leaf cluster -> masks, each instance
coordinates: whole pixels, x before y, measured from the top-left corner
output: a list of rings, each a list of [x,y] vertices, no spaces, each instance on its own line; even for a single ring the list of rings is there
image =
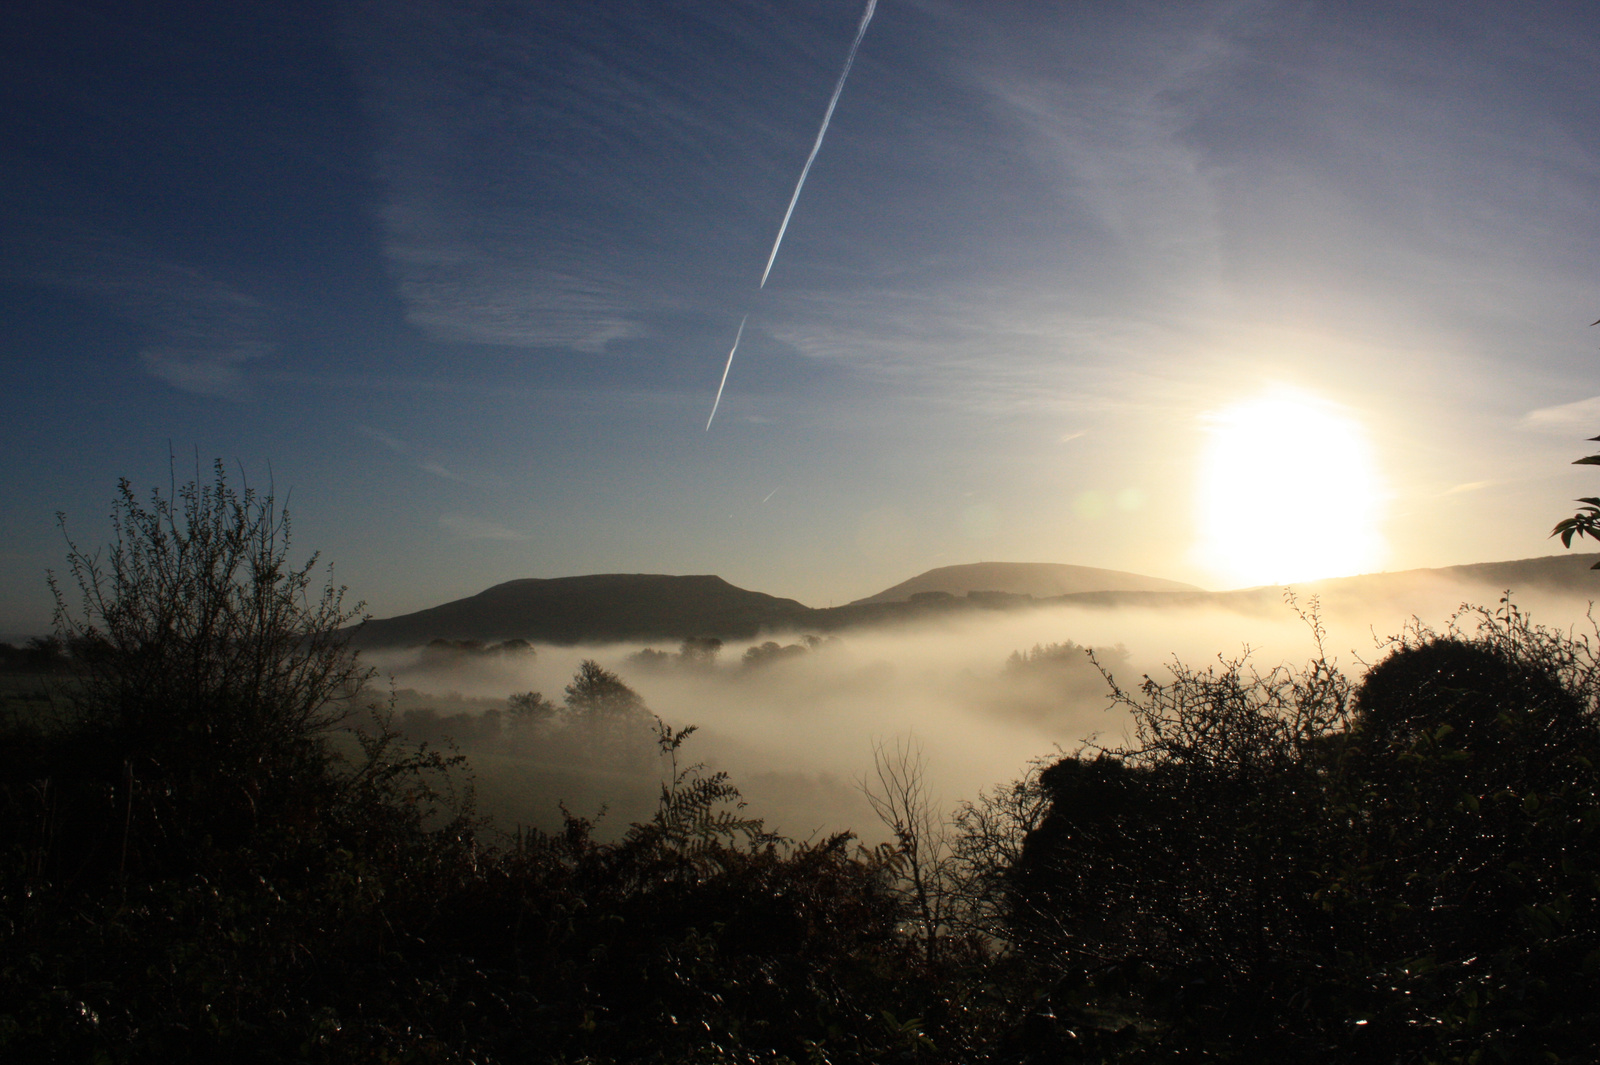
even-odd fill
[[[1575,501],[1583,505],[1576,514],[1557,523],[1549,534],[1553,537],[1559,537],[1564,548],[1570,549],[1573,538],[1587,536],[1600,540],[1600,497],[1584,497]],[[1573,465],[1600,465],[1600,454],[1583,457],[1574,461]],[[1600,569],[1600,562],[1596,562],[1590,569]],[[1600,437],[1588,438],[1593,441],[1600,441]]]

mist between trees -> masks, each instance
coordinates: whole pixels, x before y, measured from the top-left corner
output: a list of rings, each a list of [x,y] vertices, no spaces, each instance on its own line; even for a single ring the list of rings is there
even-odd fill
[[[801,837],[847,829],[876,844],[890,838],[854,784],[873,769],[873,749],[909,736],[922,744],[930,793],[946,811],[1013,777],[1034,759],[1093,740],[1111,747],[1129,740],[1130,720],[1081,649],[1098,648],[1101,663],[1124,685],[1166,674],[1173,661],[1202,663],[1249,648],[1258,663],[1305,660],[1310,634],[1287,604],[1266,612],[1069,609],[987,614],[940,624],[847,632],[807,648],[804,632],[725,644],[710,660],[683,661],[675,643],[537,647],[534,654],[442,657],[437,648],[365,653],[364,658],[395,681],[401,726],[436,742],[450,736],[474,759],[480,806],[500,820],[549,828],[557,823],[556,801],[588,814],[607,804],[599,832],[618,831],[655,801],[656,773],[648,762],[633,772],[551,742],[534,743],[513,733],[507,714],[512,693],[535,691],[556,703],[582,661],[594,660],[637,692],[651,712],[679,725],[696,724],[695,758],[730,772],[751,804],[778,830]],[[1358,675],[1414,612],[1441,625],[1468,597],[1493,603],[1502,590],[1440,582],[1394,604],[1336,604],[1324,613],[1329,647]],[[1588,602],[1548,595],[1526,598],[1542,618],[1580,620]],[[1023,664],[1037,649],[1054,648],[1057,656]]]
[[[1375,1061],[1585,1060],[1600,1024],[1600,673],[1590,637],[1538,626],[1511,602],[1376,637],[1371,604],[1289,602],[1279,614],[1066,610],[732,645],[695,637],[665,648],[448,643],[357,659],[340,631],[357,612],[315,563],[290,560],[288,515],[270,494],[235,488],[219,464],[211,477],[146,497],[120,485],[107,549],[69,541],[57,589],[59,641],[7,651],[5,742],[0,748],[0,1055],[17,1060],[716,1062]],[[1461,592],[1441,585],[1424,611]]]

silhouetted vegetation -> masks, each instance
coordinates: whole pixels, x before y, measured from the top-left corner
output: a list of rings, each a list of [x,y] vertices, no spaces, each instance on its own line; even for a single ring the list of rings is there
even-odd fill
[[[526,639],[512,639],[496,643],[488,643],[473,639],[454,640],[437,638],[428,642],[423,649],[423,661],[432,664],[458,664],[463,660],[504,658],[517,657],[530,659],[535,656],[535,650]]]
[[[1304,667],[1257,670],[1243,657],[1122,688],[1112,674],[1125,653],[1054,644],[1014,655],[1007,671],[1078,674],[1096,659],[1134,726],[1131,743],[1043,761],[946,815],[930,799],[914,741],[884,742],[862,787],[893,841],[866,849],[845,833],[799,844],[770,834],[727,776],[687,762],[694,730],[660,722],[620,676],[586,659],[558,701],[527,691],[495,706],[440,713],[409,692],[374,701],[349,646],[341,590],[288,561],[288,518],[269,495],[234,490],[219,467],[212,482],[142,502],[121,485],[108,550],[87,553],[69,541],[67,590],[58,590],[60,639],[3,651],[5,668],[48,689],[48,701],[3,723],[0,765],[0,1059],[21,1061],[504,1062],[1440,1062],[1588,1060],[1600,1022],[1600,672],[1590,642],[1535,626],[1511,606],[1465,614],[1443,634],[1412,627],[1358,683],[1318,651]],[[558,831],[499,834],[473,813],[467,764],[435,745],[492,743],[533,751],[564,748],[655,767],[662,781],[654,813],[602,840],[593,822],[567,812]],[[675,665],[702,669],[719,648],[686,640]],[[439,649],[452,654],[531,653],[515,646]]]
[[[20,648],[8,643],[0,642],[0,673],[53,674],[65,672],[70,664],[65,643],[56,636],[30,638]]]
[[[1583,505],[1573,516],[1562,520],[1555,525],[1550,535],[1561,539],[1563,547],[1570,549],[1571,543],[1575,537],[1580,539],[1585,536],[1600,539],[1600,497],[1584,497],[1575,501]],[[1574,460],[1574,465],[1600,465],[1600,453]],[[1595,562],[1591,569],[1600,569],[1600,562]],[[1600,441],[1600,437],[1595,437],[1591,441]]]
[[[741,659],[741,665],[746,668],[758,668],[786,660],[794,659],[825,648],[831,643],[838,643],[838,637],[822,637],[810,634],[799,636],[799,641],[793,644],[781,645],[774,641],[767,641],[747,649]]]
[[[1053,1021],[1040,1029],[1032,1049],[1092,1045],[1099,1060],[1151,1060],[1193,1056],[1239,1061],[1578,1061],[1592,1051],[1600,942],[1600,860],[1593,835],[1600,822],[1597,668],[1591,644],[1534,626],[1507,603],[1498,613],[1475,612],[1476,629],[1410,630],[1356,687],[1320,654],[1302,671],[1255,672],[1242,660],[1197,672],[1178,665],[1169,684],[1146,679],[1139,693],[1116,692],[1135,715],[1138,742],[1125,749],[1084,751],[1041,774],[1051,807],[1013,871],[1011,904],[1019,949],[1052,971]]]

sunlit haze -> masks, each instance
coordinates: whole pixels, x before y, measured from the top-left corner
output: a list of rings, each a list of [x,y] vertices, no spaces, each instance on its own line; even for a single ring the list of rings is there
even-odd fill
[[[1373,571],[1382,560],[1383,548],[1379,526],[1382,488],[1369,441],[1360,423],[1330,404],[1290,389],[1277,389],[1233,404],[1205,418],[1207,436],[1197,488],[1198,556],[1224,585],[1287,583]]]
[[[1216,588],[1343,573],[1526,558],[1560,550],[1546,535],[1574,499],[1600,489],[1594,468],[1569,465],[1600,427],[1600,120],[1600,8],[1584,3],[1261,2],[940,4],[908,0],[729,0],[713,4],[324,0],[188,5],[16,0],[0,16],[0,454],[0,634],[49,629],[47,569],[63,565],[56,512],[85,547],[107,538],[107,503],[123,475],[143,494],[223,458],[239,479],[289,495],[297,548],[316,549],[376,617],[419,610],[516,578],[603,573],[705,574],[820,608],[866,596],[933,567],[985,561],[1069,563]]]

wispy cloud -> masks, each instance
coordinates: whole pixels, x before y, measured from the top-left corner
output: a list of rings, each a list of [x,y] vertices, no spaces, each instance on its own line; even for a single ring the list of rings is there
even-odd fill
[[[727,4],[703,16],[679,13],[691,24],[682,35],[661,33],[659,12],[623,5],[568,10],[560,5],[531,5],[514,11],[465,0],[419,0],[403,5],[359,3],[350,27],[368,99],[385,142],[378,163],[387,198],[382,212],[386,251],[412,323],[439,339],[523,346],[557,346],[592,352],[643,333],[642,311],[671,304],[699,279],[683,265],[703,256],[707,165],[742,126],[739,98],[705,62],[705,35],[736,56],[754,34],[747,5]]]
[[[409,449],[405,442],[387,433],[367,425],[358,423],[354,427],[356,432],[378,443],[390,451],[401,454],[406,453]]]
[[[353,5],[348,30],[365,94],[384,145],[378,156],[385,250],[411,322],[436,339],[597,352],[616,342],[648,335],[655,311],[724,307],[733,286],[748,299],[798,168],[812,139],[861,11],[744,0],[667,9],[646,0],[591,6],[540,4],[509,8],[473,0],[421,0],[399,5],[370,1]]]
[[[1524,414],[1523,423],[1529,429],[1556,434],[1567,434],[1579,432],[1600,431],[1600,395],[1569,403],[1537,409]]]
[[[205,396],[242,398],[247,392],[247,379],[244,371],[248,363],[270,354],[273,346],[262,343],[238,343],[228,346],[225,338],[193,335],[140,349],[139,361],[150,374],[181,390]]]
[[[205,396],[241,398],[247,391],[246,367],[275,350],[266,338],[268,308],[260,301],[200,269],[156,255],[111,234],[69,220],[37,218],[27,226],[8,234],[9,251],[0,254],[0,276],[61,289],[90,299],[141,324],[151,336],[136,356],[146,372],[178,389]]]
[[[1002,61],[976,75],[1001,115],[1015,124],[1023,139],[1022,149],[1033,165],[1054,179],[1054,187],[1068,206],[1085,210],[1093,228],[1078,235],[1081,249],[1096,251],[1103,271],[1107,253],[1124,285],[1137,276],[1146,295],[1168,301],[1214,295],[1222,265],[1218,199],[1200,147],[1186,134],[1198,104],[1205,99],[1206,76],[1235,57],[1227,39],[1216,27],[1187,28],[1180,22],[1163,33],[1105,50],[1119,58],[1115,66],[1103,61],[1086,65],[1073,74]]]
[[[772,310],[762,331],[812,359],[840,364],[909,393],[996,417],[1032,411],[1073,416],[1103,414],[1145,383],[1150,367],[1168,359],[1183,328],[1157,320],[1096,314],[1092,308],[1072,306],[1038,275],[1020,275],[1007,282],[965,287],[938,285],[920,293],[869,285],[848,293],[808,293]]]
[[[439,518],[440,525],[451,533],[462,539],[519,542],[529,540],[528,535],[496,522],[461,514],[448,513]]]
[[[483,487],[482,481],[462,475],[437,460],[413,461],[416,469],[435,477],[454,483],[476,487]],[[354,427],[357,433],[372,440],[389,451],[401,455],[411,455],[414,449],[405,441],[388,433],[364,424],[357,423]]]
[[[867,42],[784,245],[784,259],[756,306],[749,291],[832,87],[861,9],[852,3],[815,16],[761,0],[732,0],[706,15],[622,0],[602,9],[536,5],[512,12],[474,0],[369,1],[349,24],[367,98],[380,127],[384,247],[410,321],[435,339],[598,352],[650,334],[664,311],[751,317],[746,332],[980,414],[1102,412],[1163,381],[1177,394],[1193,380],[1222,378],[1248,330],[1264,324],[1353,339],[1338,356],[1379,391],[1448,362],[1454,372],[1440,387],[1465,392],[1498,374],[1511,337],[1587,281],[1586,232],[1551,232],[1553,213],[1583,217],[1597,163],[1585,140],[1556,122],[1529,122],[1503,57],[1483,57],[1459,26],[1375,30],[1312,6],[1213,0],[1171,9],[1117,3],[1067,19],[1041,18],[1040,6],[899,5],[877,14],[896,33],[961,44],[887,59]],[[1555,77],[1585,79],[1582,51],[1565,45]],[[1538,55],[1550,43],[1512,34],[1506,55]],[[1413,330],[1403,359],[1370,336],[1396,342],[1397,325]],[[1260,360],[1319,362],[1287,345]],[[706,354],[709,375],[722,367],[725,339]],[[1454,339],[1469,332],[1482,346],[1464,354]]]
[[[1457,484],[1447,489],[1443,494],[1447,496],[1452,495],[1476,492],[1495,486],[1498,482],[1490,480],[1480,480]]]
[[[419,464],[419,468],[423,471],[440,478],[462,484],[471,484],[468,479],[459,475],[438,462],[428,461]]]

